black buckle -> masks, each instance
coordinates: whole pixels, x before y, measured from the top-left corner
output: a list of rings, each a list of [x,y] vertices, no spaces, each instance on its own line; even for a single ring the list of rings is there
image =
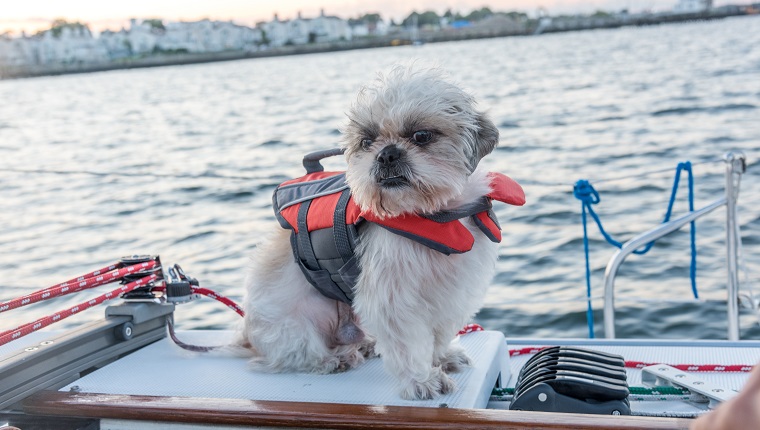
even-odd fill
[[[629,392],[626,377],[624,362],[622,356],[574,347],[550,347],[539,352],[525,364],[519,373],[513,400],[510,405],[510,410],[517,410],[616,415],[630,415]]]
[[[168,302],[185,302],[193,299],[193,295],[192,286],[199,286],[199,282],[197,279],[187,276],[183,270],[178,264],[175,264],[167,269],[165,282],[166,288],[166,297]]]

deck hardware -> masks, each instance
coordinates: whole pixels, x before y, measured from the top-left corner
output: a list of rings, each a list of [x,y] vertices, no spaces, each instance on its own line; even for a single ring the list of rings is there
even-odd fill
[[[126,256],[120,258],[119,262],[125,266],[127,266],[147,262],[153,260],[158,260],[158,256],[154,255],[142,255],[134,254],[136,255]]]
[[[122,266],[127,266],[154,261],[157,263],[154,269],[127,274],[122,277],[121,284],[127,284],[150,275],[158,272],[160,280],[161,265],[159,256],[155,255],[140,255],[136,254],[134,255],[122,257],[119,261]],[[162,303],[158,296],[152,291],[155,287],[155,283],[151,282],[142,287],[137,288],[129,292],[122,295],[122,299],[134,302],[147,302],[159,304]]]
[[[166,320],[171,317],[175,305],[167,303],[162,304],[126,302],[106,308],[106,316],[104,320],[85,324],[62,334],[51,334],[52,339],[41,342],[45,347],[35,346],[29,347],[33,351],[18,350],[7,353],[0,364],[0,411],[9,408],[20,400],[38,391],[45,389],[57,389],[78,378],[81,373],[98,367],[166,336]],[[131,325],[131,337],[127,340],[119,339],[115,332],[120,329],[123,333],[127,322]]]
[[[623,358],[620,356],[577,347],[550,347],[542,350],[528,360],[520,371],[515,388],[515,394],[510,406],[510,410],[516,410],[616,415],[630,415],[629,392],[627,384]]]
[[[117,339],[124,341],[129,340],[133,337],[134,331],[134,325],[130,322],[126,322],[114,328],[114,333]]]
[[[156,302],[158,296],[152,291],[155,287],[155,282],[150,282],[143,286],[135,289],[122,295],[121,298],[130,301]],[[141,272],[124,275],[121,281],[122,284],[128,284],[135,281],[149,276],[154,272],[148,271],[144,272]]]
[[[703,380],[697,375],[690,374],[668,365],[662,364],[657,364],[642,368],[642,381],[645,385],[652,386],[673,386],[687,389],[692,392],[704,396],[708,408],[712,409],[735,396],[738,392]]]
[[[199,294],[193,294],[192,286],[200,286],[197,279],[187,276],[178,264],[174,264],[166,267],[164,276],[166,288],[166,301],[173,303],[184,303],[199,298]]]

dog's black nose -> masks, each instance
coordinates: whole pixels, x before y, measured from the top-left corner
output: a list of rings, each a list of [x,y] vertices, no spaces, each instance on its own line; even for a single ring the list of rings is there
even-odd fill
[[[393,145],[389,145],[384,148],[380,152],[377,156],[377,160],[381,166],[390,166],[396,163],[400,158],[401,152],[397,146]]]

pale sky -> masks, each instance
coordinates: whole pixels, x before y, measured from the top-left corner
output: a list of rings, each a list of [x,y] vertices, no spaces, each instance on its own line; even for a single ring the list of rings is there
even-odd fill
[[[17,33],[23,30],[30,32],[48,28],[51,21],[58,18],[89,23],[93,30],[118,29],[127,23],[129,18],[161,18],[172,21],[184,20],[189,21],[207,18],[218,20],[232,20],[240,24],[252,26],[257,22],[271,20],[276,11],[281,19],[295,18],[300,10],[304,17],[316,16],[323,7],[326,14],[347,18],[354,17],[367,12],[378,12],[383,18],[401,20],[414,10],[421,12],[430,9],[442,14],[448,8],[465,13],[485,5],[496,11],[518,10],[533,15],[541,6],[551,14],[568,13],[589,13],[598,9],[615,10],[626,8],[632,11],[670,9],[678,0],[364,0],[280,0],[276,2],[241,0],[83,0],[0,0],[0,19],[0,34],[9,31]],[[715,0],[714,4],[746,4],[751,0]]]

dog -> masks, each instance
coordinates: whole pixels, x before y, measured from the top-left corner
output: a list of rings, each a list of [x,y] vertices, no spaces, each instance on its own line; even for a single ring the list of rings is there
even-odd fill
[[[294,231],[278,228],[257,248],[246,281],[245,320],[235,345],[251,357],[251,366],[259,371],[331,373],[357,367],[367,358],[380,355],[387,372],[394,377],[403,399],[430,399],[456,390],[450,374],[471,365],[471,360],[453,338],[480,308],[495,267],[498,246],[473,216],[455,220],[456,227],[466,238],[466,253],[438,244],[434,230],[425,238],[417,240],[382,223],[414,216],[428,224],[431,214],[452,213],[464,207],[476,206],[493,191],[493,178],[477,164],[498,145],[499,131],[486,115],[475,108],[475,99],[452,82],[439,69],[420,69],[398,66],[362,89],[350,109],[342,143],[347,166],[345,177],[352,201],[363,221],[357,229],[356,252],[359,272],[351,289],[352,301],[336,300],[318,291],[307,278],[291,245]]]

